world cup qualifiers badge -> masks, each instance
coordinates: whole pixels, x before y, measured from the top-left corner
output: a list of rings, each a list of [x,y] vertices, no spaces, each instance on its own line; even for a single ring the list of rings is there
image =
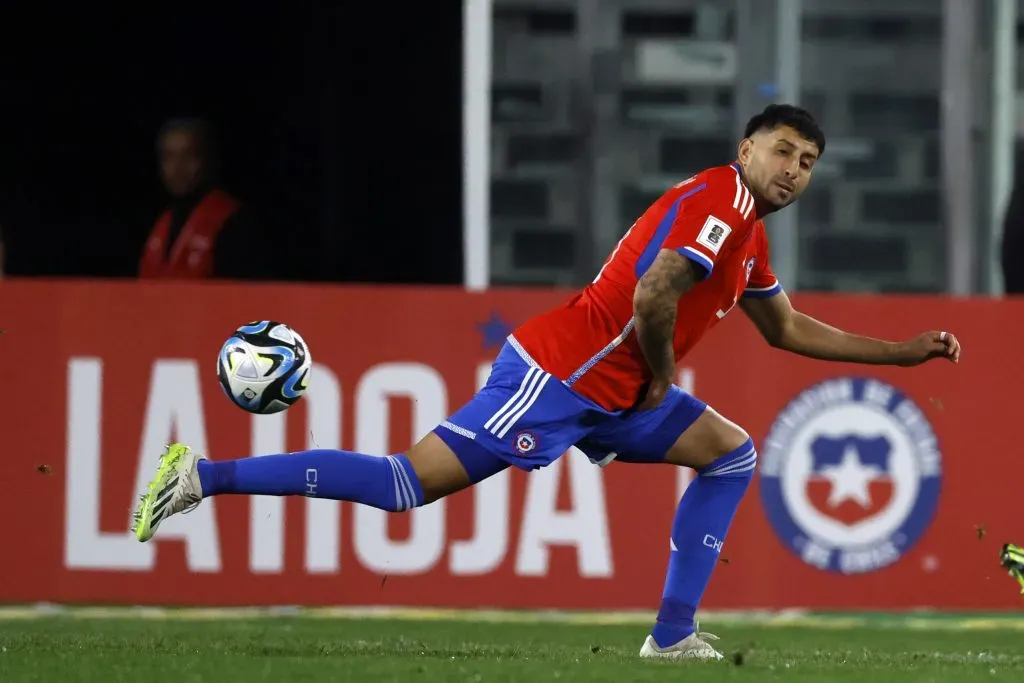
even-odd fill
[[[936,512],[941,488],[941,453],[934,431],[920,408],[898,389],[876,379],[836,378],[812,386],[793,399],[778,416],[764,442],[760,486],[762,502],[771,525],[784,544],[803,561],[822,570],[844,574],[868,573],[896,563],[926,532]]]

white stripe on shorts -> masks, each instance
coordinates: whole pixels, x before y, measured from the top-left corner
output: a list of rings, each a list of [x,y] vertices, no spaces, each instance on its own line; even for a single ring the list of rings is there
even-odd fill
[[[527,372],[517,392],[485,423],[484,428],[491,433],[499,438],[504,438],[508,432],[536,401],[551,376],[538,368],[530,367]]]

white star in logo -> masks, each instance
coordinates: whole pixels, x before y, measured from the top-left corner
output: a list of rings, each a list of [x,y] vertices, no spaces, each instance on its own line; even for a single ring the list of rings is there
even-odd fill
[[[872,465],[863,465],[860,460],[858,450],[851,445],[844,450],[843,457],[839,465],[824,467],[820,472],[821,476],[829,480],[831,489],[827,504],[832,508],[837,507],[847,500],[852,499],[863,508],[867,509],[871,504],[871,498],[868,485],[883,472],[877,467]]]

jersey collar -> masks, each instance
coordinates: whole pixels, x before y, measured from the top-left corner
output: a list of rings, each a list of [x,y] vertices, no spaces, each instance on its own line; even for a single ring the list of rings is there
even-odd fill
[[[746,185],[746,183],[742,168],[738,161],[738,160],[731,163],[730,165],[737,173],[741,182],[747,187],[749,192],[749,186]],[[758,220],[761,218],[758,216]]]

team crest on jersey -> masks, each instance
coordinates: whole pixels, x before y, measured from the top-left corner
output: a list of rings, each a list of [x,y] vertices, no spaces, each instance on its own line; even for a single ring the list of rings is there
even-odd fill
[[[752,270],[755,264],[756,257],[751,257],[748,261],[745,268],[745,273],[746,281],[749,282]]]
[[[516,449],[520,454],[525,455],[535,450],[537,443],[537,438],[530,432],[524,431],[517,434],[515,440],[515,445]]]
[[[763,444],[760,492],[767,517],[782,542],[803,561],[822,570],[844,574],[870,573],[895,563],[919,540],[931,523],[937,508],[941,486],[941,453],[933,430],[920,407],[894,387],[875,379],[837,378],[812,386],[801,393],[779,414]]]

